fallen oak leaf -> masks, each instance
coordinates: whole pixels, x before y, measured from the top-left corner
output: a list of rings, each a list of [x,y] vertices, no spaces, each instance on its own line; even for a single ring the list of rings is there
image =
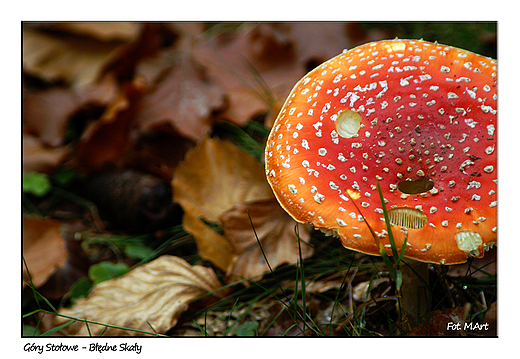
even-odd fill
[[[56,147],[62,145],[64,142],[66,130],[69,120],[80,107],[80,103],[79,96],[71,90],[60,88],[53,88],[34,92],[28,95],[23,102],[23,121],[25,130],[36,135],[45,143],[51,146]]]
[[[141,100],[134,119],[140,128],[147,129],[165,123],[170,123],[176,131],[184,137],[196,141],[200,139],[210,131],[212,123],[211,113],[225,108],[225,93],[206,74],[205,68],[189,55],[183,54],[178,58],[178,62],[167,75],[154,86]]]
[[[182,312],[188,309],[189,303],[199,297],[209,293],[218,297],[224,296],[224,291],[217,291],[222,285],[211,268],[200,266],[193,266],[181,258],[168,255],[163,255],[155,260],[139,267],[120,277],[105,281],[95,286],[88,298],[78,300],[72,308],[62,308],[58,313],[67,317],[56,316],[54,322],[55,327],[61,325],[69,321],[71,317],[109,324],[110,328],[100,324],[89,323],[87,328],[86,323],[80,320],[63,328],[60,332],[66,335],[73,336],[103,335],[110,336],[130,336],[145,335],[141,331],[152,332],[152,327],[158,334],[163,334],[176,325]],[[127,330],[123,328],[129,328],[135,330]]]
[[[285,49],[285,44],[278,44],[271,39],[265,40],[270,46],[263,47],[263,35],[257,30],[258,24],[247,23],[237,29],[195,43],[193,53],[202,64],[207,68],[209,73],[226,93],[229,99],[229,106],[222,112],[222,117],[240,126],[244,125],[258,114],[267,113],[269,118],[275,116],[295,82],[305,74],[303,70],[294,66],[293,58],[290,54],[290,49]]]

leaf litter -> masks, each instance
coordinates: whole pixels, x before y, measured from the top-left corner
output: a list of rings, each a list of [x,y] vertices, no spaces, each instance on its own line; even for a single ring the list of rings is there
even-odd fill
[[[62,306],[58,313],[80,320],[61,329],[59,335],[152,335],[156,333],[179,335],[304,335],[321,333],[325,335],[389,335],[395,308],[391,305],[394,292],[388,273],[366,256],[351,253],[336,245],[338,241],[315,232],[309,226],[295,223],[276,202],[265,178],[261,151],[265,138],[255,137],[254,156],[245,152],[236,136],[237,131],[222,131],[237,126],[248,136],[251,123],[268,131],[292,86],[310,69],[346,48],[390,36],[382,30],[367,30],[359,23],[159,23],[93,22],[71,23],[23,23],[23,171],[47,173],[52,187],[42,196],[24,193],[23,249],[35,288],[54,298],[65,300],[73,281],[86,277],[89,266],[109,261],[133,268],[126,275],[96,284],[87,298],[74,298],[72,307]],[[454,287],[444,287],[438,293],[447,307],[458,308],[460,298],[469,295],[463,281],[494,276],[497,266],[488,262],[452,269],[446,274]],[[474,282],[478,296],[471,311],[497,317],[494,291]],[[108,238],[122,235],[137,248],[146,248],[147,256],[127,257],[128,250]],[[40,331],[51,330],[71,319],[56,316],[53,323],[42,319]],[[153,182],[171,184],[172,194],[139,178],[155,175]],[[101,197],[91,200],[83,197],[87,188],[100,187]],[[259,296],[256,303],[233,302],[243,293]],[[109,239],[94,245],[88,239],[98,235]],[[117,173],[132,173],[130,181],[120,179]],[[107,203],[100,219],[97,207]],[[69,180],[58,179],[66,173],[73,173]],[[28,324],[39,325],[37,319],[27,319]],[[142,217],[142,208],[154,210]],[[446,280],[439,271],[430,274]],[[213,327],[206,327],[207,321],[212,316]]]
[[[102,332],[109,336],[134,335],[143,335],[144,332],[164,334],[175,325],[181,313],[187,309],[189,302],[202,295],[210,293],[218,297],[223,295],[223,291],[217,292],[221,284],[212,269],[200,266],[192,266],[180,257],[164,255],[153,261],[136,268],[121,277],[105,281],[97,285],[87,299],[79,299],[73,307],[61,309],[59,313],[67,317],[56,316],[55,325],[65,324],[72,317],[104,323],[110,323],[112,327],[79,321],[62,329],[64,335],[97,336]],[[140,330],[133,331],[128,329]]]

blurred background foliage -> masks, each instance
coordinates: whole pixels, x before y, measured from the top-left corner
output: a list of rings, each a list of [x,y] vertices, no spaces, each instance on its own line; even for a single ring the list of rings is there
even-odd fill
[[[421,39],[432,42],[436,41],[443,44],[461,48],[493,58],[497,59],[497,22],[374,22],[363,23],[363,27],[368,30],[382,30],[393,36],[406,39]]]

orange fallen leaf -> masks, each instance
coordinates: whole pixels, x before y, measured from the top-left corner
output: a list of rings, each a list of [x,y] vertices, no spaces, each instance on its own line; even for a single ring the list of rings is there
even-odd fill
[[[158,334],[163,334],[176,325],[179,317],[188,307],[190,302],[203,295],[216,291],[211,294],[217,297],[224,296],[223,291],[217,291],[222,285],[211,268],[196,265],[192,266],[183,259],[175,256],[163,255],[155,260],[134,269],[121,277],[105,281],[95,286],[88,298],[78,300],[72,308],[63,308],[58,312],[63,315],[84,319],[120,327],[135,329],[151,333],[155,330]],[[108,336],[141,336],[145,333],[95,324],[88,324],[88,329],[84,321],[78,321],[60,330],[64,335],[73,336],[98,336],[107,328],[103,335]],[[68,322],[70,318],[56,316],[54,322],[55,327]]]
[[[210,228],[206,222],[219,224],[221,214],[244,201],[272,198],[273,196],[265,178],[263,167],[257,160],[227,141],[205,137],[186,156],[185,160],[178,165],[172,182],[174,191],[174,200],[182,206],[185,212],[183,219],[183,224],[186,230],[194,235],[197,245],[199,254],[226,272],[231,265],[235,251],[230,241]]]
[[[224,236],[218,233],[204,222],[193,215],[189,212],[185,212],[182,219],[182,223],[185,230],[193,235],[196,241],[198,253],[202,257],[212,262],[216,266],[226,272],[232,264],[235,251],[231,242]]]
[[[24,282],[29,283],[29,276],[27,272],[28,267],[32,284],[36,287],[43,285],[57,269],[65,264],[67,255],[65,241],[60,234],[61,223],[55,220],[38,217],[28,216],[23,216],[23,255],[27,264],[27,268],[22,263]]]

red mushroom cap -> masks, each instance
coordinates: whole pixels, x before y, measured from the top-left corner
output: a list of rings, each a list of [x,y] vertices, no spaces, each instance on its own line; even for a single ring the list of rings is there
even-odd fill
[[[405,256],[426,262],[449,264],[465,262],[468,255],[482,257],[485,250],[496,243],[497,203],[496,115],[497,111],[496,76],[496,61],[464,50],[423,41],[399,39],[369,43],[344,52],[319,66],[300,80],[292,90],[272,128],[266,147],[266,175],[278,201],[293,218],[339,236],[345,247],[370,254],[380,254],[365,220],[371,225],[390,255],[391,251],[377,188],[377,180],[383,192],[396,244],[400,248],[408,234]],[[363,212],[360,216],[347,193]]]

